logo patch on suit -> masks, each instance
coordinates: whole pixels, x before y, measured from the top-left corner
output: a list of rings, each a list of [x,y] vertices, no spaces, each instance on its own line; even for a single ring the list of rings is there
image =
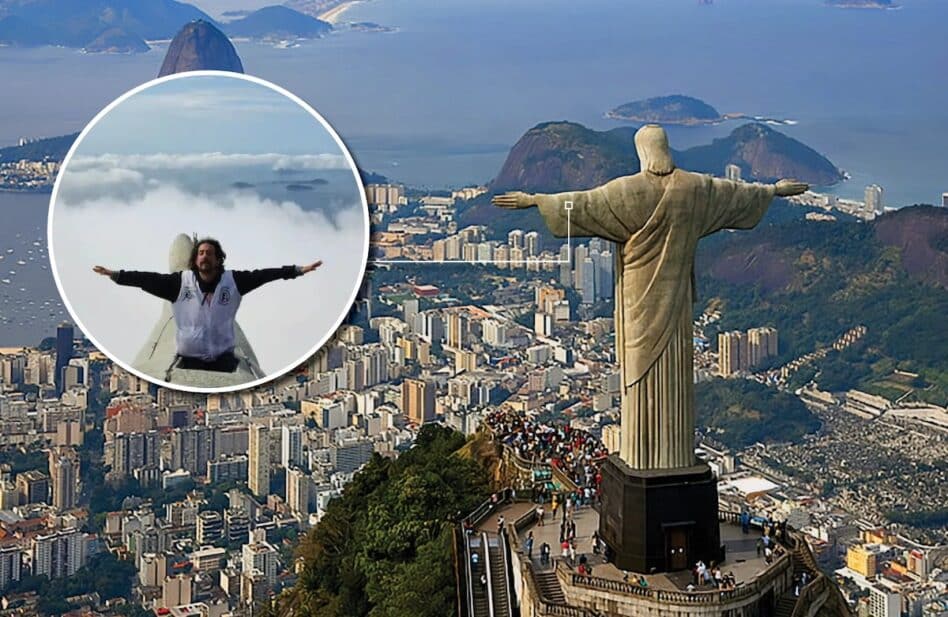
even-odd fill
[[[221,305],[228,305],[231,299],[231,294],[228,286],[224,286],[221,290],[220,300],[219,301]]]
[[[184,292],[183,299],[186,300],[190,300],[194,295],[191,288],[189,287],[185,287]]]

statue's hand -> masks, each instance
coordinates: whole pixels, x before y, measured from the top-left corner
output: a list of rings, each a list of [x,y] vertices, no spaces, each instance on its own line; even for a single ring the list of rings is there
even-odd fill
[[[810,189],[808,184],[788,179],[782,179],[776,183],[776,195],[782,197],[799,195]]]
[[[514,191],[492,197],[492,204],[499,207],[511,209],[517,209],[528,208],[536,205],[533,200],[533,196],[526,193]]]

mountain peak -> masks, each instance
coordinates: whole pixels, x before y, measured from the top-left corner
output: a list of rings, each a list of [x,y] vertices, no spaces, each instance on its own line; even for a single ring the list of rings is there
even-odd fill
[[[176,73],[199,70],[219,70],[244,73],[241,61],[233,45],[226,35],[210,22],[203,19],[196,19],[187,24],[179,31],[170,44],[158,76],[160,77]]]

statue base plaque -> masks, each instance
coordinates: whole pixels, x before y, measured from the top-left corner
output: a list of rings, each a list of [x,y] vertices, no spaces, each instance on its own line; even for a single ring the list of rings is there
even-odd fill
[[[692,568],[697,561],[722,563],[725,551],[721,545],[718,515],[717,482],[708,465],[703,463],[691,467],[657,470],[639,470],[631,468],[616,454],[612,454],[602,466],[601,499],[599,533],[610,550],[612,562],[620,569],[642,573],[678,571]]]

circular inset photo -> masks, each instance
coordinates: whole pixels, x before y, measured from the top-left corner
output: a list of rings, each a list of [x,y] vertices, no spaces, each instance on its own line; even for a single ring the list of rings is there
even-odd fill
[[[195,392],[226,392],[259,385],[296,367],[319,349],[343,322],[361,286],[368,254],[369,214],[357,167],[338,135],[314,109],[292,94],[261,79],[235,73],[199,71],[160,78],[129,91],[100,112],[82,132],[67,155],[53,189],[49,214],[49,253],[57,286],[72,317],[93,343],[120,366],[159,385]]]

